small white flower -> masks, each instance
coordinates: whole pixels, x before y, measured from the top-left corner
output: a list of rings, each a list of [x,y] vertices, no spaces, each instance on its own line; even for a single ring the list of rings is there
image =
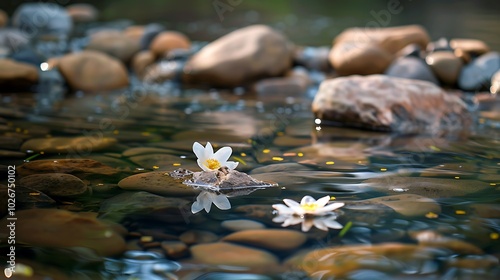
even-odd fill
[[[204,209],[208,214],[210,210],[212,203],[216,205],[219,209],[223,210],[227,210],[231,208],[231,205],[226,195],[222,194],[213,192],[203,191],[197,196],[196,201],[192,205],[191,210],[194,215],[196,213]]]
[[[223,147],[219,149],[215,154],[211,144],[209,141],[204,148],[200,143],[196,142],[193,145],[193,151],[197,157],[197,162],[200,167],[205,171],[211,171],[219,169],[221,167],[225,166],[232,170],[236,168],[239,162],[227,161],[232,153],[232,149],[229,147]]]
[[[273,222],[282,223],[282,227],[285,227],[302,223],[301,230],[305,232],[309,231],[313,226],[319,229],[324,231],[328,231],[328,228],[339,229],[344,228],[341,224],[336,221],[337,216],[335,215],[320,216],[306,217],[294,215],[277,215],[273,220]]]
[[[310,196],[304,196],[301,201],[300,204],[294,200],[288,199],[283,200],[286,205],[282,204],[275,204],[271,206],[278,211],[278,215],[296,215],[301,217],[305,215],[312,215],[321,216],[326,215],[330,212],[345,205],[342,203],[337,203],[327,204],[330,200],[330,196],[326,196],[321,198],[317,200]]]

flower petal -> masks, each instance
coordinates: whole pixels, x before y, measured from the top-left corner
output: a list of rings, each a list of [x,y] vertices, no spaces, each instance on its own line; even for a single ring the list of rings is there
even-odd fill
[[[197,213],[203,209],[203,208],[202,204],[197,201],[196,201],[192,204],[191,211],[193,214]]]
[[[209,213],[213,199],[211,196],[211,193],[210,193],[206,191],[203,191],[198,195],[197,200],[197,202],[199,198],[200,203],[203,207],[207,213]]]
[[[342,229],[343,227],[344,226],[333,219],[329,218],[331,219],[327,219],[323,220],[323,224],[329,228],[338,229]]]
[[[231,204],[226,195],[222,194],[217,195],[213,196],[213,201],[212,201],[219,209],[223,210],[227,210],[231,208]]]
[[[296,216],[288,216],[288,217],[284,222],[282,225],[282,227],[286,227],[291,225],[295,225],[301,223],[303,220],[304,219]]]
[[[313,222],[314,226],[319,229],[324,231],[328,231],[328,227],[325,224],[324,220],[322,219],[314,219]]]
[[[198,159],[205,160],[204,156],[205,152],[205,149],[200,143],[196,142],[193,145],[193,151],[197,157]]]
[[[302,228],[301,228],[303,232],[306,232],[310,230],[314,223],[312,219],[304,219],[302,223]]]
[[[330,200],[330,196],[326,195],[328,196],[325,196],[321,198],[316,201],[316,205],[320,208],[324,207]]]
[[[272,207],[276,210],[278,211],[278,215],[292,215],[296,212],[294,210],[290,208],[283,204],[273,204]]]
[[[230,147],[222,147],[214,154],[213,158],[217,160],[222,163],[224,163],[228,160],[232,153],[232,148]]]
[[[271,220],[274,222],[277,223],[282,223],[287,220],[290,216],[286,215],[279,215],[275,217]]]
[[[197,162],[198,166],[204,171],[210,171],[210,169],[203,164],[202,160],[198,159]]]
[[[232,161],[228,161],[224,164],[222,165],[224,165],[230,169],[232,170],[236,168],[237,167],[239,163],[237,162]]]
[[[299,215],[303,215],[305,214],[305,210],[303,209],[302,208],[299,203],[293,200],[289,199],[283,199],[284,203],[290,207],[294,212],[294,213]]]
[[[209,159],[213,158],[214,155],[213,148],[210,142],[207,142],[206,146],[205,147],[204,153],[205,159]]]
[[[344,203],[331,203],[322,208],[318,209],[317,214],[319,214],[329,212],[341,207],[345,205]]]

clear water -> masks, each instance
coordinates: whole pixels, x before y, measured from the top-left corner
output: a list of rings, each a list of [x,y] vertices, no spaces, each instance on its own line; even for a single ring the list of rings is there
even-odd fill
[[[259,179],[278,182],[279,188],[259,190],[247,195],[230,198],[232,209],[223,211],[213,206],[210,213],[191,214],[188,208],[176,213],[129,213],[119,222],[134,234],[128,234],[129,250],[122,256],[94,260],[83,252],[46,249],[19,245],[18,258],[28,259],[68,275],[70,279],[309,279],[310,275],[298,266],[289,265],[289,258],[300,252],[344,245],[377,244],[392,242],[403,244],[416,244],[410,232],[428,230],[440,233],[445,238],[454,238],[481,248],[482,254],[466,253],[460,250],[435,248],[431,257],[374,255],[363,260],[364,265],[343,276],[349,279],[494,279],[500,275],[498,260],[500,253],[500,219],[499,208],[500,162],[498,104],[494,102],[475,113],[477,117],[476,127],[470,136],[465,138],[419,135],[407,136],[324,126],[315,121],[310,109],[311,93],[298,96],[260,95],[239,89],[231,91],[182,89],[171,83],[153,87],[136,84],[130,91],[98,94],[76,93],[64,97],[27,94],[4,94],[0,95],[3,136],[25,139],[50,136],[66,136],[115,137],[119,143],[104,152],[84,151],[58,155],[42,154],[33,159],[90,158],[126,172],[170,171],[180,167],[196,169],[196,159],[191,150],[193,142],[211,142],[218,147],[229,146],[233,148],[233,159],[240,162],[237,169]],[[280,224],[273,222],[272,204],[281,203],[284,198],[300,200],[305,194],[317,198],[328,195],[347,204],[339,213],[338,222],[345,226],[345,230],[332,229],[325,231],[314,229],[307,232],[308,242],[293,250],[271,250],[282,264],[252,268],[205,264],[192,260],[189,254],[179,258],[166,257],[159,244],[139,242],[138,238],[154,231],[175,237],[191,229],[209,231],[222,238],[231,232],[219,226],[224,220],[245,219],[261,222],[268,228],[281,228]],[[424,210],[421,214],[406,216],[386,207],[360,203],[361,200],[390,195],[416,193],[432,199],[441,207],[441,213]],[[70,210],[98,212],[103,201],[123,192],[114,188],[118,180],[105,183],[111,190],[63,203],[57,207]],[[150,154],[140,161],[124,156],[123,151],[139,147],[165,148],[165,153]],[[1,157],[0,165],[21,165],[30,154],[23,157]],[[416,182],[428,182],[429,178],[451,179],[441,186],[414,186]],[[478,180],[488,187],[471,191],[471,186],[459,187],[464,180]],[[385,178],[380,187],[373,187],[368,180]],[[452,265],[459,260],[478,261],[473,265]],[[103,182],[96,178],[86,182],[94,188]],[[112,124],[104,129],[98,125],[104,119]],[[407,183],[399,183],[394,177],[405,178]],[[293,226],[288,228],[300,232],[300,226]],[[191,203],[196,199],[190,196],[185,199]],[[152,241],[162,242],[161,236]]]

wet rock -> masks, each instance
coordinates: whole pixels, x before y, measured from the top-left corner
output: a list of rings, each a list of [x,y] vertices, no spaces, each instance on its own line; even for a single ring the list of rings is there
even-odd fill
[[[0,49],[4,49],[4,52],[8,52],[5,54],[13,53],[22,48],[27,46],[29,42],[29,38],[19,30],[11,28],[0,28]]]
[[[459,74],[463,65],[463,61],[452,52],[444,51],[439,51],[429,54],[426,58],[427,63],[436,75],[439,80],[445,84],[450,85],[455,85],[458,79]]]
[[[286,71],[290,69],[292,64],[292,50],[291,43],[281,34],[267,26],[261,25],[252,25],[232,32],[210,43],[193,56],[186,64],[183,80],[188,83],[205,84],[223,87],[237,87],[251,82],[261,78],[277,76],[283,75]]]
[[[358,76],[343,77],[324,81],[321,85],[312,105],[313,112],[317,118],[345,125],[379,130],[394,131],[405,133],[423,132],[436,133],[443,131],[459,132],[467,130],[472,121],[465,103],[458,97],[447,93],[437,86],[428,82],[376,75],[366,76]]]
[[[217,241],[219,238],[217,235],[211,232],[202,230],[190,230],[183,233],[179,236],[179,239],[186,244],[191,245],[193,244],[210,243]]]
[[[48,35],[59,36],[68,36],[73,27],[72,21],[66,10],[63,7],[53,3],[43,3],[25,3],[19,6],[15,11],[12,17],[12,25],[20,30],[25,31],[32,36]]]
[[[496,219],[500,219],[500,205],[498,204],[489,204],[486,203],[482,204],[474,204],[470,205],[470,208],[473,214],[479,217],[483,218]]]
[[[470,256],[451,258],[447,261],[447,266],[474,271],[478,271],[486,270],[494,268],[498,268],[499,263],[499,259],[497,257],[490,255],[484,255],[480,256]],[[476,279],[482,279],[478,278]]]
[[[106,181],[110,181],[115,182],[124,176],[127,176],[127,172],[120,171],[116,169],[103,164],[94,160],[86,159],[52,159],[50,160],[38,160],[27,162],[18,167],[17,170],[18,174],[22,177],[34,174],[57,173],[62,173],[71,174],[81,179],[96,180],[104,179]]]
[[[126,87],[129,83],[127,70],[123,64],[118,60],[105,54],[99,52],[87,50],[79,53],[69,54],[60,58],[59,65],[59,69],[69,85],[76,90],[91,91],[107,91]]]
[[[163,31],[155,36],[151,43],[149,47],[150,51],[157,57],[163,57],[169,52],[175,49],[191,49],[191,43],[188,37],[180,32],[170,31]]]
[[[88,137],[82,136],[84,137],[63,137],[39,138],[31,139],[23,143],[20,149],[22,151],[28,151],[48,153],[78,154],[96,152],[104,150],[116,144],[118,142],[113,138],[104,138]]]
[[[391,208],[398,213],[407,216],[423,216],[430,212],[437,214],[441,212],[441,208],[439,204],[434,200],[429,198],[418,195],[410,194],[399,194],[401,195],[396,195],[379,197],[363,200],[364,202],[381,204],[387,206]]]
[[[271,96],[275,95],[282,96],[301,96],[306,94],[307,89],[309,85],[309,81],[300,77],[294,76],[288,77],[282,77],[268,78],[260,80],[253,85],[255,92],[260,95],[265,96]]]
[[[165,28],[163,25],[156,23],[153,23],[146,25],[144,29],[143,35],[140,41],[141,49],[142,50],[149,50],[151,43],[157,35],[165,30]]]
[[[175,81],[179,81],[180,79],[183,68],[183,64],[179,62],[175,61],[161,61],[157,63],[154,63],[147,68],[142,78],[144,82],[151,83],[162,83],[170,80]]]
[[[186,244],[180,241],[164,241],[160,243],[163,250],[168,257],[176,259],[179,258],[183,257],[187,255],[189,251],[188,248]]]
[[[245,230],[236,232],[228,235],[223,238],[221,241],[241,243],[259,247],[272,250],[291,250],[300,247],[307,239],[306,235],[298,231],[283,229],[256,229],[254,230]]]
[[[240,212],[245,213],[246,216],[258,219],[260,219],[267,222],[273,219],[276,216],[271,212],[273,212],[273,208],[269,205],[250,204],[248,205],[244,205],[238,206],[235,208],[235,212]]]
[[[411,265],[411,267],[418,265],[418,269],[422,269],[426,261],[433,261],[433,255],[437,253],[426,248],[411,244],[389,243],[384,243],[373,245],[344,245],[316,250],[309,253],[305,256],[299,268],[303,269],[313,278],[317,277],[344,278],[350,273],[356,271],[366,269],[384,271],[399,271],[402,264]]]
[[[8,21],[9,20],[8,15],[5,11],[1,10],[0,11],[0,28],[2,28],[7,25]]]
[[[14,137],[0,136],[0,148],[10,150],[18,150],[20,147],[23,141],[24,140]]]
[[[244,246],[236,245],[224,242],[216,242],[218,243],[203,244],[192,246],[190,250],[194,260],[204,264],[213,265],[223,265],[249,267],[270,267],[278,265],[279,261],[275,256],[265,251],[251,248]]]
[[[500,70],[499,70],[492,76],[491,81],[491,83],[490,92],[494,94],[500,93]]]
[[[63,198],[68,197],[76,197],[83,194],[87,191],[87,187],[85,183],[77,177],[69,174],[57,173],[53,173],[49,174],[36,174],[27,176],[20,179],[19,183],[24,186],[30,188],[40,191],[52,197],[59,197]]]
[[[119,187],[125,190],[145,191],[162,195],[173,196],[191,196],[197,193],[193,188],[193,187],[182,184],[180,180],[177,180],[171,177],[168,172],[148,172],[146,173],[138,174],[130,176],[122,180],[118,183]]]
[[[478,56],[486,53],[490,51],[490,49],[488,45],[484,42],[480,40],[473,39],[469,39],[455,38],[457,39],[452,39],[450,42],[450,46],[455,50],[459,50],[463,52],[467,53],[471,56]]]
[[[137,52],[138,51],[142,50],[140,47],[140,41],[144,33],[145,27],[141,25],[131,25],[133,26],[128,26],[127,28],[123,30],[123,35],[124,35],[133,41],[136,42],[136,45],[138,48]]]
[[[433,247],[444,248],[451,250],[456,253],[463,254],[475,254],[480,255],[484,253],[481,249],[474,245],[464,241],[450,237],[446,237],[436,232],[429,230],[424,231],[410,232],[410,237],[417,240],[421,246],[429,247]]]
[[[32,246],[36,246],[53,248],[84,247],[92,249],[98,254],[102,256],[110,256],[119,254],[125,251],[125,241],[111,226],[96,219],[74,213],[67,211],[55,209],[32,209],[16,211],[16,217],[23,222],[16,224],[16,242],[27,244]],[[5,218],[1,220],[2,228],[0,231],[3,241],[8,236],[7,227],[8,222]]]
[[[445,164],[441,164],[437,166],[425,169],[420,172],[420,176],[425,177],[436,177],[454,179],[468,179],[475,178],[478,172],[478,167],[476,164],[464,163],[447,163]]]
[[[144,77],[148,67],[155,63],[155,57],[153,53],[149,51],[145,50],[147,51],[142,51],[136,54],[133,58],[131,63],[134,73],[140,78]]]
[[[91,35],[89,44],[85,48],[86,50],[90,50],[102,52],[118,59],[126,64],[131,60],[134,54],[140,50],[139,42],[138,40],[134,40],[127,36],[123,33],[119,31],[113,30],[103,30],[95,33]]]
[[[42,192],[29,188],[18,185],[16,188],[16,205],[17,209],[45,208],[51,208],[56,207],[57,202],[53,199]]]
[[[365,181],[368,187],[381,192],[392,194],[399,192],[404,192],[408,194],[414,194],[432,198],[439,198],[459,196],[466,196],[479,191],[489,188],[488,183],[474,180],[458,179],[425,178],[420,177],[409,177],[387,176],[388,177],[373,178]]]
[[[66,10],[68,14],[74,22],[92,22],[97,20],[99,15],[99,11],[93,6],[89,4],[83,3],[76,3],[78,4],[73,4],[66,6]]]
[[[286,151],[289,153],[293,153],[297,154],[302,153],[301,157],[295,157],[300,163],[308,165],[315,165],[317,166],[321,164],[331,165],[329,169],[342,169],[341,162],[347,162],[351,163],[366,162],[370,153],[368,146],[360,142],[348,141],[332,141],[328,143],[318,143]],[[348,168],[352,171],[352,164]]]
[[[449,40],[445,38],[441,38],[436,41],[431,42],[428,44],[426,49],[429,53],[441,51],[452,51]]]
[[[410,57],[421,58],[422,48],[417,44],[410,44],[408,45],[402,49],[397,53],[397,57]]]
[[[395,77],[420,80],[427,81],[432,83],[438,85],[439,83],[432,71],[426,63],[422,59],[413,57],[401,57],[394,60],[389,67],[385,70],[385,75]]]
[[[0,86],[3,91],[11,89],[23,90],[30,89],[30,87],[37,83],[39,78],[38,71],[35,67],[29,64],[14,61],[14,60],[4,58],[0,60]]]
[[[500,69],[500,53],[496,52],[490,52],[482,55],[463,67],[460,73],[458,80],[458,86],[462,89],[471,91],[485,89],[489,89],[492,76]]]
[[[142,192],[126,192],[105,200],[101,204],[99,211],[101,213],[100,217],[106,220],[119,222],[125,217],[129,215],[152,215],[156,213],[161,213],[162,217],[166,219],[170,219],[170,222],[180,222],[184,220],[182,213],[184,213],[182,209],[189,203],[187,200],[176,198],[171,198],[160,196],[146,192],[140,191]]]
[[[239,231],[250,230],[261,229],[265,228],[265,225],[259,222],[251,220],[243,219],[239,219],[235,220],[228,220],[224,221],[221,223],[221,227],[231,231]]]
[[[299,65],[303,66],[308,69],[320,71],[325,72],[332,70],[332,66],[331,66],[328,58],[330,50],[330,48],[326,47],[297,47],[294,52],[294,62]]]
[[[385,28],[350,28],[344,31],[335,38],[333,47],[329,56],[330,61],[336,71],[340,75],[348,75],[357,74],[366,75],[383,73],[391,63],[396,53],[409,44],[416,44],[424,48],[429,41],[429,37],[426,31],[421,27],[414,24],[409,26],[405,26]]]
[[[158,171],[171,171],[176,166],[180,166],[187,169],[199,169],[198,165],[194,161],[180,158],[181,157],[163,153],[156,154],[152,154],[133,156],[128,159],[141,167],[148,169],[154,169]]]

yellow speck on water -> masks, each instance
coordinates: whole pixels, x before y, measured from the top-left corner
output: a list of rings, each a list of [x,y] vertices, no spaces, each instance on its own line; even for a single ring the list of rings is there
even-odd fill
[[[456,179],[460,179],[460,177],[458,176],[453,177]]]
[[[113,133],[114,135],[118,135],[119,134],[119,130],[114,130]]]
[[[281,157],[272,157],[272,160],[277,161],[282,161],[285,160]]]
[[[141,135],[144,136],[150,136],[151,134],[152,133],[145,131],[147,132],[142,132]]]
[[[296,154],[298,155],[296,156],[301,157],[305,155],[301,152],[300,152]]]
[[[44,153],[44,151],[40,151],[40,154],[43,155]]]
[[[496,186],[498,184],[494,183],[490,183],[490,186]]]
[[[181,166],[181,163],[173,163],[173,166]]]
[[[270,153],[270,149],[264,149],[262,152],[266,154],[269,153]]]
[[[19,133],[23,130],[21,128],[17,128],[14,130],[18,133]]]
[[[327,160],[326,165],[333,165],[336,163],[333,161],[328,161]]]
[[[380,171],[384,172],[387,171],[387,168],[380,168]]]
[[[159,166],[155,166],[157,165],[153,166],[153,169],[159,169]]]
[[[247,156],[247,154],[243,152],[239,154],[243,157]]]
[[[438,218],[438,214],[431,212],[428,213],[424,216],[431,219]]]
[[[433,145],[432,145],[428,147],[430,148],[430,149],[434,151],[439,151],[437,152],[441,151],[441,149]]]
[[[455,214],[460,215],[465,215],[466,213],[466,211],[462,210],[457,210],[456,209]]]
[[[151,236],[142,236],[140,239],[141,242],[151,242],[153,241],[153,237]]]
[[[490,238],[493,240],[495,240],[499,239],[500,236],[499,233],[494,232],[490,234]]]
[[[283,132],[279,131],[278,133],[277,131],[277,136],[282,136],[285,134]]]
[[[332,196],[331,195],[330,200],[336,200],[336,198]]]
[[[24,134],[28,134],[29,132],[26,128],[23,132]]]
[[[40,192],[32,192],[28,194],[31,196],[40,196]]]

